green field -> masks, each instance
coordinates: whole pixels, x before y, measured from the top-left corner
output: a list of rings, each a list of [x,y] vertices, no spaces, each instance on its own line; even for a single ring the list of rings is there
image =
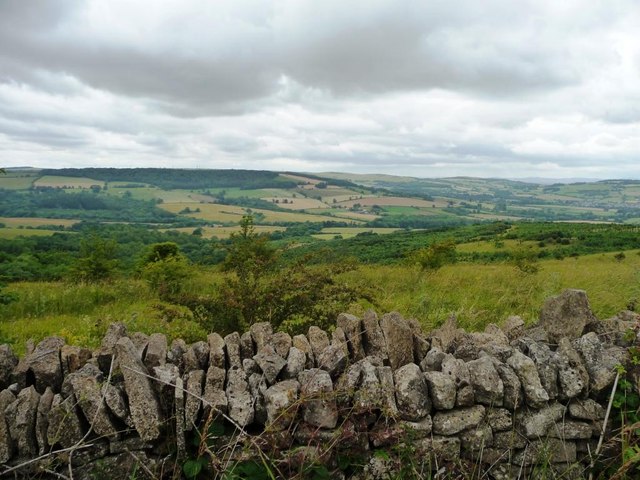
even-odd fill
[[[350,238],[362,233],[387,234],[399,230],[395,228],[376,228],[342,227],[330,227],[328,228],[323,228],[318,234],[312,235],[315,238],[323,240],[332,239],[337,236],[344,238]]]
[[[238,223],[248,212],[247,208],[229,205],[216,204],[182,203],[165,203],[158,205],[162,208],[173,213],[179,213],[188,207],[191,211],[183,214],[190,217],[215,223],[226,223],[231,222]],[[305,213],[276,211],[259,209],[251,209],[254,215],[260,216],[256,223],[283,223],[335,221],[335,218],[325,215],[316,215]],[[363,223],[353,219],[352,223]]]
[[[54,234],[56,232],[53,230],[35,229],[15,228],[10,228],[0,228],[0,238],[5,239],[14,239],[21,236],[27,237],[32,236],[49,236]]]
[[[30,173],[25,171],[21,172],[13,172],[9,171],[4,175],[0,175],[0,189],[16,190],[20,190],[29,189],[32,185],[34,180],[38,178],[38,175],[34,173]]]
[[[68,189],[87,189],[94,185],[102,187],[105,185],[103,181],[96,180],[89,178],[77,177],[55,176],[44,175],[33,182],[34,187],[48,187]]]
[[[173,229],[160,229],[160,231],[174,231],[193,235],[195,230],[200,229],[202,238],[209,239],[213,238],[224,239],[228,239],[232,234],[240,232],[240,226],[224,227],[199,227],[196,229],[192,227],[185,227]],[[256,233],[270,233],[285,230],[285,227],[256,225],[254,228]]]

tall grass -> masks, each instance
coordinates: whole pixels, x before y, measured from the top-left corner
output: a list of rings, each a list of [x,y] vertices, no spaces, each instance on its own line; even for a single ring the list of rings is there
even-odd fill
[[[188,309],[161,303],[142,280],[124,279],[111,283],[80,285],[62,282],[22,282],[11,284],[6,290],[17,295],[18,301],[0,307],[0,343],[9,342],[20,353],[24,351],[25,342],[29,339],[37,341],[52,335],[63,336],[68,343],[91,347],[97,347],[109,324],[113,322],[124,322],[131,331],[141,331],[145,333],[164,332],[171,338],[182,337],[186,340],[201,339],[206,333],[194,320]]]
[[[635,299],[640,300],[640,255],[630,250],[622,261],[616,260],[613,254],[600,254],[574,258],[540,261],[538,273],[525,274],[510,264],[482,264],[460,263],[446,266],[434,272],[426,272],[404,265],[387,266],[365,265],[340,275],[348,284],[373,289],[375,293],[375,305],[364,304],[352,306],[353,313],[363,313],[364,309],[373,306],[381,313],[396,310],[408,317],[417,318],[427,330],[438,326],[452,313],[456,315],[460,325],[470,330],[481,330],[489,323],[501,324],[509,315],[520,315],[529,323],[534,322],[545,299],[567,288],[586,289],[595,313],[599,318],[607,318],[624,309]],[[18,294],[19,301],[0,307],[0,342],[9,342],[19,351],[23,351],[25,341],[31,337],[36,341],[50,335],[62,335],[69,343],[96,347],[110,322],[123,321],[131,331],[164,332],[171,338],[181,337],[188,341],[204,338],[207,332],[193,319],[193,315],[185,308],[161,302],[142,280],[124,279],[112,283],[96,285],[76,285],[60,282],[25,282],[11,284],[6,291]],[[185,291],[196,294],[212,293],[224,279],[216,269],[199,269],[186,281]]]
[[[424,272],[416,268],[404,266],[365,266],[344,275],[351,282],[374,287],[377,291],[378,309],[384,312],[396,310],[405,315],[417,318],[427,330],[439,325],[451,314],[455,314],[461,326],[471,330],[481,330],[489,323],[502,323],[509,315],[520,315],[529,323],[534,322],[545,299],[567,288],[576,288],[586,290],[595,314],[600,318],[609,317],[624,309],[635,298],[640,299],[640,257],[635,252],[628,252],[624,261],[615,260],[614,254],[601,254],[558,260],[540,261],[538,273],[524,274],[509,263],[487,265],[463,263],[448,265],[434,272]]]

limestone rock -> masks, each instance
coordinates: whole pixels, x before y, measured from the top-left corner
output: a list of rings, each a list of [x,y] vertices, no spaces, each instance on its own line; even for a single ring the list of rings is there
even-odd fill
[[[329,338],[326,332],[315,326],[311,326],[308,332],[307,337],[312,349],[316,362],[318,362],[318,358],[321,354],[330,344]]]
[[[581,394],[585,390],[589,383],[589,376],[580,356],[575,350],[568,339],[565,337],[559,340],[555,358],[558,369],[558,376],[561,398],[568,399],[573,398]]]
[[[235,421],[239,426],[243,428],[252,423],[254,419],[254,413],[253,400],[250,392],[246,374],[241,368],[231,368],[228,372],[228,378],[226,392],[228,407],[229,417]]]
[[[528,440],[515,430],[508,430],[499,432],[494,431],[493,440],[493,447],[497,449],[505,450],[518,449],[525,448]]]
[[[349,354],[352,361],[359,361],[365,357],[365,353],[363,345],[363,340],[362,321],[358,318],[356,316],[344,313],[341,313],[337,319],[337,326],[343,330],[345,334],[349,350]]]
[[[413,339],[413,355],[416,363],[419,364],[425,358],[427,354],[430,349],[431,345],[430,341],[422,334],[418,334],[414,332]]]
[[[523,386],[526,403],[533,408],[540,408],[549,401],[549,395],[541,384],[538,371],[533,360],[523,354],[519,351],[515,350],[512,356],[507,360],[507,364],[515,371]]]
[[[565,411],[565,407],[558,403],[554,403],[536,412],[531,412],[528,414],[523,414],[521,420],[523,431],[527,438],[531,439],[544,437],[552,426],[561,419]]]
[[[397,370],[403,366],[414,362],[413,353],[413,333],[408,322],[397,312],[383,315],[380,325],[383,332],[386,343],[389,360],[392,369]]]
[[[510,411],[506,409],[502,408],[496,408],[494,409],[489,409],[487,412],[487,424],[490,425],[493,431],[504,431],[512,429],[513,425],[513,417]]]
[[[311,345],[305,335],[297,335],[292,338],[292,346],[304,352],[306,357],[305,364],[305,368],[309,369],[314,368],[315,364],[315,359]]]
[[[440,362],[442,373],[450,377],[455,384],[457,389],[455,406],[462,407],[472,406],[475,402],[475,395],[471,381],[471,376],[467,365],[462,359],[457,359],[451,354],[444,354]]]
[[[242,368],[248,376],[255,373],[261,373],[260,367],[258,365],[256,361],[251,358],[247,359],[242,360]]]
[[[185,419],[185,393],[184,384],[182,378],[178,376],[175,387],[174,393],[175,397],[174,401],[175,407],[176,456],[176,459],[180,462],[184,460],[186,456],[186,441],[185,434],[186,430]]]
[[[149,337],[149,341],[144,359],[144,364],[151,372],[154,367],[160,366],[166,364],[167,351],[168,347],[166,335],[159,333],[154,333]]]
[[[101,386],[101,392],[105,400],[105,402],[111,413],[120,420],[130,427],[134,426],[123,390],[120,385],[115,385],[106,383]]]
[[[542,386],[546,391],[550,400],[556,399],[558,395],[558,380],[557,363],[554,354],[545,343],[527,342],[527,354],[534,362],[539,375]]]
[[[184,356],[184,369],[185,373],[195,370],[207,370],[209,363],[209,347],[208,342],[200,341],[190,345]]]
[[[504,389],[503,406],[512,411],[519,407],[523,402],[522,384],[519,378],[512,368],[505,364],[494,359],[494,365],[504,385]]]
[[[593,421],[601,420],[605,418],[605,411],[604,407],[594,400],[590,399],[574,399],[568,406],[570,416],[574,418]]]
[[[380,385],[380,392],[382,404],[381,405],[382,414],[386,417],[395,417],[399,414],[395,396],[395,387],[394,383],[393,372],[390,366],[382,366],[380,367],[376,367],[376,372]]]
[[[432,433],[433,425],[433,421],[431,416],[427,415],[425,418],[417,422],[414,422],[401,420],[399,424],[403,429],[403,431],[407,432],[407,428],[411,432],[412,438],[418,439],[427,437]]]
[[[270,344],[273,333],[272,326],[269,322],[262,322],[251,325],[250,330],[251,337],[255,346],[255,350],[259,352],[261,348],[262,348]]]
[[[14,446],[10,433],[8,422],[5,413],[5,409],[16,400],[15,395],[6,389],[0,392],[0,464],[3,464],[10,460],[13,454]]]
[[[384,334],[380,326],[378,318],[376,314],[373,310],[368,310],[363,317],[362,321],[363,341],[363,348],[367,356],[372,355],[377,355],[384,359],[388,359],[388,354]]]
[[[67,377],[71,383],[75,397],[78,401],[79,406],[92,429],[97,435],[107,437],[113,437],[117,436],[117,431],[110,419],[103,398],[98,378],[92,371],[86,367],[75,373],[71,374]]]
[[[57,337],[48,337],[41,341],[36,347],[32,354],[28,356],[29,369],[33,372],[35,379],[35,387],[37,391],[43,393],[47,387],[51,387],[55,391],[59,391],[62,384],[63,378],[62,366],[60,362],[60,349],[65,343],[64,339]]]
[[[434,408],[438,410],[446,410],[454,408],[456,401],[456,386],[454,381],[448,374],[441,372],[426,372],[424,375],[428,385],[432,403]]]
[[[590,424],[573,420],[564,420],[552,426],[549,432],[549,436],[565,440],[585,439],[586,440],[591,438],[594,432],[592,426]]]
[[[224,337],[224,342],[225,346],[226,356],[227,365],[231,368],[242,368],[241,345],[241,337],[238,332],[234,332]]]
[[[298,376],[305,368],[307,358],[304,352],[295,347],[291,347],[289,350],[286,364],[283,375],[287,379],[296,379]]]
[[[440,327],[430,332],[429,336],[430,336],[432,348],[437,347],[446,352],[455,347],[461,336],[464,335],[465,331],[458,327],[455,315],[451,315]]]
[[[348,356],[342,345],[336,344],[332,344],[327,347],[318,355],[315,356],[318,363],[318,368],[325,370],[330,374],[332,378],[337,378],[344,370],[348,362]]]
[[[49,446],[59,445],[64,448],[68,448],[73,446],[83,438],[83,429],[75,407],[76,403],[76,399],[72,396],[65,399],[59,394],[55,394],[52,401],[51,408],[48,415],[48,421],[47,438]]]
[[[605,349],[597,334],[591,332],[574,341],[573,345],[583,358],[590,378],[589,388],[592,392],[599,393],[611,387],[616,376],[615,367],[618,363],[625,364],[626,350],[615,347],[609,349]]]
[[[265,404],[268,420],[267,426],[274,430],[282,430],[288,428],[296,415],[298,397],[300,386],[297,380],[285,380],[269,387],[264,393]]]
[[[336,327],[333,331],[331,335],[331,345],[339,346],[342,350],[344,356],[349,360],[349,351],[346,338],[344,331],[340,327]]]
[[[11,348],[8,344],[0,345],[0,389],[6,388],[11,382],[11,376],[13,369],[17,366],[18,362],[18,357],[14,353]]]
[[[207,342],[209,346],[209,367],[213,366],[224,370],[226,366],[225,343],[224,339],[217,333],[210,333],[207,337]]]
[[[240,338],[240,354],[242,360],[247,359],[252,359],[256,352],[255,352],[253,340],[251,332],[244,332]]]
[[[226,413],[228,406],[227,397],[224,388],[226,376],[226,371],[223,369],[213,365],[208,368],[205,379],[204,391],[203,395],[204,413],[206,418],[213,410],[213,415],[217,415],[219,412]]]
[[[291,337],[288,333],[284,332],[277,332],[271,336],[271,344],[278,355],[285,359],[288,357],[289,350],[292,345],[292,341]]]
[[[8,421],[10,435],[16,445],[19,455],[29,458],[35,457],[38,453],[38,448],[35,435],[37,411],[40,395],[33,386],[31,386],[22,390],[14,401],[5,408],[5,417]]]
[[[335,384],[335,389],[338,403],[345,408],[351,408],[355,393],[360,383],[362,375],[362,362],[357,362],[350,365],[345,372],[340,375]]]
[[[163,419],[159,402],[155,395],[151,382],[148,371],[138,356],[134,346],[130,339],[123,337],[116,344],[117,357],[124,379],[125,388],[128,398],[130,411],[133,423],[141,438],[148,441],[156,440],[160,436]]]
[[[488,424],[483,424],[475,428],[464,431],[460,433],[460,440],[462,449],[473,458],[485,449],[493,445],[493,434],[492,427]]]
[[[396,400],[400,416],[403,420],[417,421],[429,414],[431,409],[428,387],[424,375],[416,364],[410,363],[401,367],[394,372],[394,381],[396,389]]]
[[[519,316],[511,316],[507,318],[502,327],[502,330],[505,334],[510,342],[515,340],[519,338],[524,335],[525,329],[525,324],[523,319]]]
[[[461,445],[460,439],[453,437],[447,437],[435,436],[415,441],[416,454],[426,463],[425,467],[434,467],[443,462],[454,462],[458,461],[460,457]]]
[[[193,370],[185,375],[184,381],[185,387],[185,430],[190,431],[195,427],[200,409],[201,405],[201,399],[203,392],[203,386],[205,378],[205,372],[202,370]]]
[[[110,324],[106,333],[102,340],[101,346],[95,355],[97,359],[98,365],[102,372],[106,374],[110,371],[113,356],[115,352],[115,346],[119,339],[127,336],[127,331],[126,326],[122,323],[114,323]]]
[[[338,416],[336,401],[331,378],[327,371],[315,368],[310,370],[305,370],[299,375],[300,393],[300,397],[302,402],[303,418],[306,423],[317,427],[331,429],[336,427]]]
[[[552,297],[547,300],[541,310],[539,325],[546,330],[549,335],[551,341],[555,343],[562,337],[566,337],[570,339],[574,339],[581,336],[586,325],[594,321],[595,317],[593,314],[585,291],[572,289],[567,289],[558,296]]]
[[[485,416],[485,408],[481,404],[476,406],[448,411],[437,412],[433,417],[433,433],[441,435],[454,435],[462,431],[478,426]]]
[[[430,349],[422,360],[420,364],[421,369],[426,372],[429,371],[440,371],[442,368],[442,362],[445,358],[447,354],[438,347],[436,345]]]
[[[490,357],[486,356],[467,363],[470,374],[476,402],[486,405],[497,406],[502,406],[504,393],[504,385]]]
[[[138,355],[143,360],[149,343],[149,336],[142,332],[135,332],[129,337],[134,345]]]
[[[174,339],[167,353],[167,361],[177,366],[182,375],[184,372],[184,356],[188,349],[187,345],[185,341],[181,339]]]
[[[60,350],[60,358],[63,374],[65,376],[75,372],[82,368],[92,357],[92,353],[89,349],[76,346],[63,345]]]
[[[266,405],[264,395],[267,389],[267,385],[263,375],[262,374],[254,373],[249,376],[248,381],[251,394],[253,401],[254,409],[255,413],[254,420],[261,425],[266,425],[268,420]]]
[[[365,412],[380,408],[383,404],[382,391],[376,368],[369,360],[370,356],[358,362],[361,366],[361,373],[359,385],[353,397],[353,405],[356,412]]]
[[[175,408],[175,388],[178,378],[180,378],[180,373],[177,366],[165,363],[165,364],[159,366],[153,367],[152,371],[155,379],[153,385],[158,396],[163,413],[164,412],[170,416]]]
[[[259,349],[258,354],[253,357],[263,373],[269,385],[274,384],[280,372],[284,369],[286,362],[281,356],[277,354],[273,348],[269,345],[268,345]]]

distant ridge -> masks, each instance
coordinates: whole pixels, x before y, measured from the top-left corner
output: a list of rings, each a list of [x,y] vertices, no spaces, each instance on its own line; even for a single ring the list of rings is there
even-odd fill
[[[524,182],[529,183],[534,183],[544,185],[561,184],[584,183],[593,183],[601,181],[606,179],[582,178],[556,178],[534,177],[525,177],[523,178],[508,178],[511,180]]]

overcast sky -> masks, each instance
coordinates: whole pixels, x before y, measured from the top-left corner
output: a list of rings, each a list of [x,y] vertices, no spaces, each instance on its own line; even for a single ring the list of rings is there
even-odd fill
[[[82,167],[87,166],[142,166],[372,172],[429,177],[458,175],[516,177],[640,178],[640,3],[636,0],[253,0],[0,0],[0,166]]]

